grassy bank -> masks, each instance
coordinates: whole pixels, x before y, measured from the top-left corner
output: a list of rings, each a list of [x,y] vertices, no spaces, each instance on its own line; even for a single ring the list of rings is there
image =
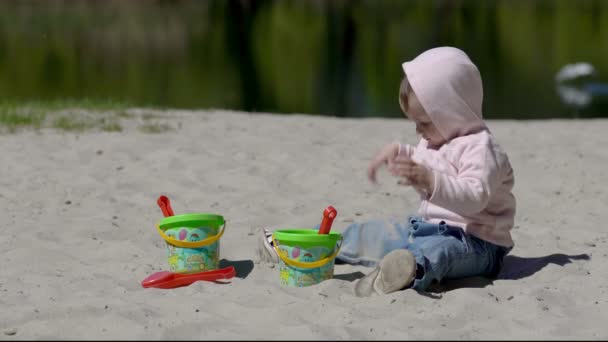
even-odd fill
[[[22,102],[12,101],[6,101],[0,102],[0,133],[14,133],[22,129],[31,129],[52,128],[64,131],[74,131],[79,132],[87,130],[99,130],[111,132],[118,132],[123,130],[122,120],[132,119],[136,116],[129,112],[129,108],[134,108],[131,104],[124,102],[85,99],[81,100],[68,100],[34,101],[26,101]],[[140,131],[147,133],[159,133],[171,128],[154,120],[160,118],[159,114],[145,113],[139,116],[143,121],[138,127]]]

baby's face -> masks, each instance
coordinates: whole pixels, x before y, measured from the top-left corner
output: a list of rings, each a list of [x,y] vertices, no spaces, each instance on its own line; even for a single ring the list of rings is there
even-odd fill
[[[410,90],[408,97],[408,106],[407,110],[402,108],[407,118],[413,121],[416,125],[416,132],[421,135],[424,139],[428,141],[430,145],[437,148],[444,144],[445,140],[431,120],[418,100],[413,90]]]

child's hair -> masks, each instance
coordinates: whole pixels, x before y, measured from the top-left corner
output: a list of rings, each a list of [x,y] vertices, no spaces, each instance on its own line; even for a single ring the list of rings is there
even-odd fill
[[[403,79],[401,81],[399,93],[399,100],[401,107],[404,111],[408,109],[408,99],[409,83],[407,78],[408,77],[404,75]]]

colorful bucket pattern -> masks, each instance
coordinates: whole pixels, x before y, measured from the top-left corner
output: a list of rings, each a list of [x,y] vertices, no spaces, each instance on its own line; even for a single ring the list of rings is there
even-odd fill
[[[170,271],[180,273],[193,273],[218,269],[219,265],[219,240],[207,246],[198,248],[185,248],[176,246],[166,241],[168,262]],[[197,242],[216,235],[217,229],[206,227],[192,228],[182,227],[167,229],[165,232],[166,235],[180,241]]]
[[[325,280],[333,278],[334,266],[335,258],[338,253],[340,247],[337,240],[341,240],[341,234],[332,232],[332,236],[326,235],[325,236],[319,235],[317,230],[281,230],[273,234],[274,245],[279,256],[280,284],[286,286],[299,287],[303,287],[317,284]],[[283,236],[283,240],[277,239],[275,235]]]
[[[210,214],[184,214],[182,215],[176,215],[164,218],[157,227],[159,233],[166,243],[168,263],[170,271],[178,273],[195,273],[219,269],[219,256],[220,250],[219,239],[222,235],[225,229],[225,222],[222,216]]]
[[[281,285],[297,287],[303,287],[317,284],[325,280],[333,278],[334,264],[334,259],[330,260],[322,266],[313,268],[303,268],[287,265],[284,260],[280,257],[279,262],[280,279]],[[300,262],[313,262],[321,260],[329,256],[333,251],[323,247],[315,247],[304,249],[298,246],[286,246],[282,245],[278,248],[287,254],[292,260],[296,260]]]

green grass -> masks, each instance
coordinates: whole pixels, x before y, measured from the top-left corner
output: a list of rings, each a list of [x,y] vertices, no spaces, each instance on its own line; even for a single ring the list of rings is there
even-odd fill
[[[172,126],[166,123],[158,122],[153,119],[163,118],[162,114],[151,112],[145,112],[141,114],[135,114],[128,112],[129,104],[110,100],[92,100],[88,99],[78,100],[64,100],[40,101],[0,101],[0,132],[5,131],[13,133],[22,128],[30,128],[39,129],[43,127],[49,127],[63,131],[80,132],[93,129],[101,130],[107,132],[120,132],[124,130],[120,120],[134,118],[140,116],[145,122],[138,126],[138,130],[145,133],[156,134],[174,130]],[[145,107],[153,110],[159,108],[151,107]]]
[[[126,111],[130,104],[113,100],[83,99],[62,99],[60,100],[0,101],[0,130],[5,130],[12,133],[22,128],[29,128],[40,129],[45,123],[50,114],[61,111],[67,113],[51,120],[50,126],[54,128],[69,131],[82,131],[93,128],[99,128],[104,131],[114,132],[123,130],[119,122],[120,118],[131,118],[134,116]],[[78,115],[70,112],[70,110],[79,110],[113,112],[111,119],[101,118],[97,120]]]
[[[4,126],[11,133],[22,127],[27,127],[40,128],[45,118],[45,113],[26,108],[20,108],[16,106],[0,106],[0,126]]]
[[[53,121],[52,126],[53,128],[60,129],[66,131],[76,131],[81,132],[87,129],[94,127],[94,125],[90,122],[85,121],[81,119],[71,116],[60,116]]]
[[[139,126],[139,130],[142,132],[147,133],[157,133],[155,134],[161,133],[172,130],[172,128],[170,125],[163,123],[148,122]]]
[[[142,119],[147,120],[162,118],[162,116],[161,115],[149,112],[147,112],[142,114]]]
[[[135,117],[133,116],[135,115],[128,113],[126,110],[122,109],[124,110],[119,110],[116,112],[116,116],[119,118],[125,118],[127,119]]]
[[[118,132],[122,131],[122,126],[117,122],[110,122],[102,125],[101,128],[103,131],[110,132]]]

